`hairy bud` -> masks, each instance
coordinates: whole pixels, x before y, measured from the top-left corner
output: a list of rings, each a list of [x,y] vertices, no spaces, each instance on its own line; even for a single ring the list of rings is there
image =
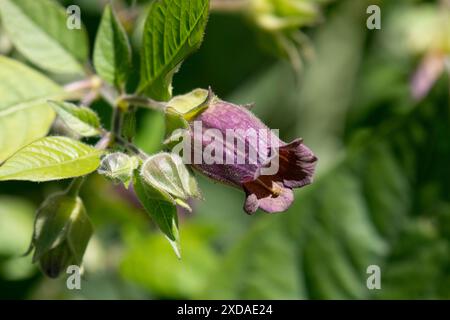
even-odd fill
[[[47,198],[38,210],[35,222],[34,232],[30,249],[34,249],[33,262],[38,263],[43,272],[48,276],[54,278],[58,277],[69,265],[81,265],[83,256],[91,236],[93,232],[93,228],[80,197],[70,195],[63,193],[57,193]]]

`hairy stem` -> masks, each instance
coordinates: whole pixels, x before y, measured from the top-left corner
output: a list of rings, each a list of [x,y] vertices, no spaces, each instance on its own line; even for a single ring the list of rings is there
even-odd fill
[[[133,144],[125,140],[124,138],[120,137],[116,137],[116,140],[117,144],[118,144],[125,148],[129,151],[136,155],[143,160],[146,160],[148,157],[148,155],[143,151]]]
[[[73,95],[74,98],[82,99],[88,94],[92,94],[92,92],[98,92],[102,84],[102,80],[97,76],[95,75],[88,78],[78,81],[73,82],[65,85],[63,90]]]
[[[111,127],[112,138],[113,140],[121,136],[122,127],[123,115],[123,110],[117,106],[113,108],[112,123],[112,129]]]
[[[212,12],[237,13],[239,13],[244,11],[249,5],[249,0],[213,0],[211,3],[210,8]]]
[[[155,110],[162,111],[166,108],[167,104],[167,103],[151,99],[151,98],[141,96],[131,95],[124,95],[118,98],[120,99],[120,100],[128,103],[135,106],[147,108]]]
[[[83,177],[78,177],[73,179],[68,187],[66,191],[66,194],[69,196],[77,197],[82,186],[85,180],[85,176],[81,176]]]

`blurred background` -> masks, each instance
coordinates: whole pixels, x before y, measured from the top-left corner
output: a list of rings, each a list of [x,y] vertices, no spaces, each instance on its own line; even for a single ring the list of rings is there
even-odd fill
[[[199,177],[205,201],[194,203],[193,214],[180,213],[182,260],[177,259],[169,244],[141,210],[132,195],[94,173],[81,192],[96,230],[85,257],[85,271],[81,290],[67,290],[65,277],[55,280],[44,278],[28,257],[21,257],[29,245],[35,210],[46,196],[65,187],[66,182],[52,183],[2,182],[0,186],[0,298],[37,299],[348,299],[450,299],[450,82],[450,1],[388,0],[252,0],[252,6],[238,0],[212,0],[212,11],[202,47],[184,63],[174,82],[175,94],[209,86],[223,99],[241,104],[255,102],[254,112],[273,128],[278,128],[284,141],[301,136],[319,158],[315,184],[296,191],[296,200],[288,212],[271,215],[260,212],[253,216],[246,215],[242,209],[244,193]],[[162,115],[149,111],[139,111],[137,144],[149,153],[158,151],[165,132]],[[118,1],[114,3],[138,53],[140,44],[140,29],[149,1]],[[93,43],[105,1],[61,1],[64,5],[77,4],[82,8],[82,19]],[[381,290],[369,290],[366,285],[368,265],[378,265],[381,270]],[[375,3],[381,10],[381,29],[368,30],[366,23],[371,14],[365,10]],[[108,127],[110,107],[101,101],[93,105]],[[0,52],[18,58],[18,53],[11,49],[0,28]]]

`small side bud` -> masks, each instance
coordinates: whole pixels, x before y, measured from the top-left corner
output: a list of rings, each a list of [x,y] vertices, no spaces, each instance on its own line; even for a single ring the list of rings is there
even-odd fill
[[[98,170],[98,173],[105,176],[110,179],[124,183],[124,184],[127,189],[133,177],[133,172],[139,165],[139,161],[136,157],[132,157],[120,152],[119,152],[109,154],[102,159],[100,166]]]

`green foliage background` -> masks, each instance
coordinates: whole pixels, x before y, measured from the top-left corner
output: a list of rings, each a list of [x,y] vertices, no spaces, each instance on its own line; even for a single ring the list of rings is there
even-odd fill
[[[86,274],[80,291],[68,291],[64,277],[58,280],[48,280],[31,264],[30,257],[19,257],[27,248],[31,237],[34,211],[47,195],[63,188],[62,183],[1,182],[0,187],[0,298],[54,299],[93,298],[101,299],[160,298],[279,299],[450,298],[450,115],[448,71],[442,74],[424,100],[416,101],[411,97],[409,82],[424,55],[407,49],[396,35],[399,20],[405,11],[413,11],[419,16],[428,6],[436,7],[440,1],[376,1],[382,9],[382,30],[366,29],[366,7],[374,1],[343,0],[329,3],[324,9],[322,23],[305,30],[314,51],[314,59],[306,60],[299,76],[295,76],[290,64],[266,51],[244,17],[214,13],[210,16],[203,44],[199,50],[185,62],[174,78],[174,94],[181,94],[198,87],[212,87],[220,97],[241,104],[255,102],[254,112],[273,128],[279,128],[281,137],[287,141],[300,135],[320,159],[315,183],[296,192],[296,202],[287,212],[271,215],[260,213],[248,217],[242,210],[244,194],[199,177],[204,200],[193,203],[194,214],[180,214],[182,261],[178,260],[161,233],[154,228],[130,194],[95,174],[90,177],[81,194],[96,229],[85,257]],[[153,111],[139,111],[137,144],[149,153],[159,150],[164,131],[163,116]],[[101,15],[101,1],[79,1],[91,44],[95,38]],[[381,266],[382,290],[368,290],[366,286],[366,268],[373,264]],[[98,101],[93,107],[106,120],[111,109]],[[22,59],[14,50],[10,55]]]

